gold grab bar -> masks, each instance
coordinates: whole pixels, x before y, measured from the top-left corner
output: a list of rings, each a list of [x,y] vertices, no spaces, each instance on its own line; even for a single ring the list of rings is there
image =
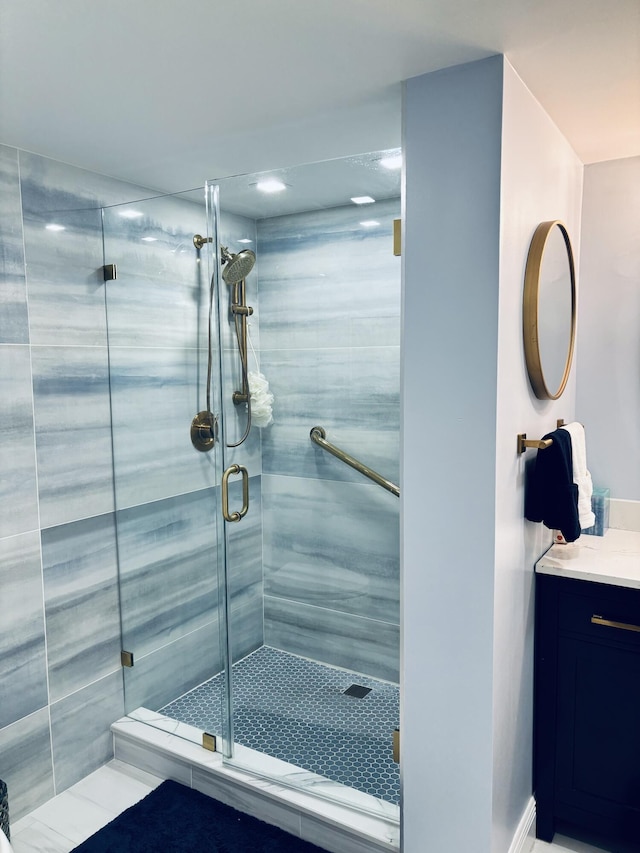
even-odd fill
[[[591,616],[591,623],[603,626],[611,627],[634,632],[640,632],[640,626],[632,624],[613,621],[604,619],[602,616],[596,615]]]
[[[228,522],[238,522],[247,514],[249,507],[249,478],[247,469],[243,466],[237,464],[233,464],[223,472],[221,489],[222,495],[222,511],[224,519]],[[239,472],[242,476],[243,507],[240,511],[229,512],[228,489],[229,476],[238,474]]]
[[[310,438],[313,442],[388,491],[399,497],[400,493],[399,487],[383,477],[375,471],[354,458],[326,440],[326,433],[323,427],[319,426],[314,426],[310,432]]]

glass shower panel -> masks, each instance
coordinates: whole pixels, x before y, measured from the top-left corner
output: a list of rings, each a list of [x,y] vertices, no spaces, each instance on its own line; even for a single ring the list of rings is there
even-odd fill
[[[221,279],[218,294],[223,363],[224,467],[240,464],[249,471],[249,513],[239,521],[227,523],[227,576],[229,585],[230,699],[233,724],[232,762],[254,772],[375,813],[396,816],[399,790],[398,769],[392,758],[393,731],[398,725],[399,613],[399,500],[309,440],[312,428],[322,426],[329,441],[397,484],[399,473],[400,259],[393,254],[393,221],[400,218],[400,174],[381,165],[384,157],[398,151],[377,153],[268,173],[219,180],[218,230],[221,244],[233,255],[250,246],[258,260],[246,280],[248,333],[246,370],[256,410],[247,440],[238,447],[228,447],[242,438],[249,414],[241,393],[243,346],[236,336],[237,293]],[[239,476],[234,476],[233,510],[242,506]],[[259,191],[265,178],[281,183],[278,192]],[[269,418],[263,378],[272,396],[272,423]],[[358,205],[352,199],[365,196],[372,200]]]
[[[213,679],[224,669],[224,624],[223,541],[220,512],[221,454],[217,443],[211,452],[199,452],[190,440],[192,418],[206,407],[209,305],[213,257],[208,244],[198,251],[192,237],[206,232],[204,191],[194,194],[167,195],[103,209],[104,250],[106,286],[116,517],[126,711],[129,716],[202,743],[202,731],[222,735],[222,692],[213,681],[208,690],[208,724],[201,730],[188,715],[178,716],[172,711],[176,702],[185,702],[193,689]],[[215,375],[213,408],[219,414],[218,380]],[[213,337],[213,364],[218,365],[217,337]]]

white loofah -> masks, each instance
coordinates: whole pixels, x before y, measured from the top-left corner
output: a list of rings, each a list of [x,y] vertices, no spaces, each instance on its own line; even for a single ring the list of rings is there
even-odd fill
[[[260,428],[268,427],[273,422],[272,409],[274,400],[274,396],[269,390],[269,383],[265,376],[260,372],[258,359],[251,338],[250,330],[251,324],[248,324],[247,333],[250,346],[257,367],[257,371],[249,371],[247,375],[251,405],[252,424]]]
[[[259,428],[263,428],[273,423],[272,408],[274,400],[274,396],[269,390],[269,383],[265,376],[260,372],[249,371],[248,376],[249,389],[251,400],[251,405],[252,423]]]

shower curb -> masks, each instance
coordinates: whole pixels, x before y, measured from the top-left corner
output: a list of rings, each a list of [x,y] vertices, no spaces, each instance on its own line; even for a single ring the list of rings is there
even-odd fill
[[[295,788],[283,785],[224,764],[220,754],[209,752],[197,744],[126,716],[112,724],[115,758],[123,762],[166,779],[174,779],[220,801],[334,853],[392,853],[399,850],[399,827],[397,821],[389,817],[362,813]]]

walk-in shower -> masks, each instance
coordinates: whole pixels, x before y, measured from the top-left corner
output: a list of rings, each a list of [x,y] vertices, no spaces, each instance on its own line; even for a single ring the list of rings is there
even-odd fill
[[[397,816],[399,781],[392,740],[398,724],[399,604],[398,478],[399,430],[400,264],[393,252],[393,222],[400,217],[400,174],[383,168],[379,153],[278,171],[285,192],[261,195],[256,175],[211,181],[200,196],[149,199],[104,210],[105,263],[118,263],[118,279],[107,283],[111,403],[123,652],[126,711],[133,718],[221,752],[230,765],[350,804],[366,812]],[[268,386],[268,416],[252,417],[252,403],[262,391],[250,378],[259,375]],[[363,208],[351,200],[366,195],[376,200]],[[152,411],[152,432],[139,430]]]

